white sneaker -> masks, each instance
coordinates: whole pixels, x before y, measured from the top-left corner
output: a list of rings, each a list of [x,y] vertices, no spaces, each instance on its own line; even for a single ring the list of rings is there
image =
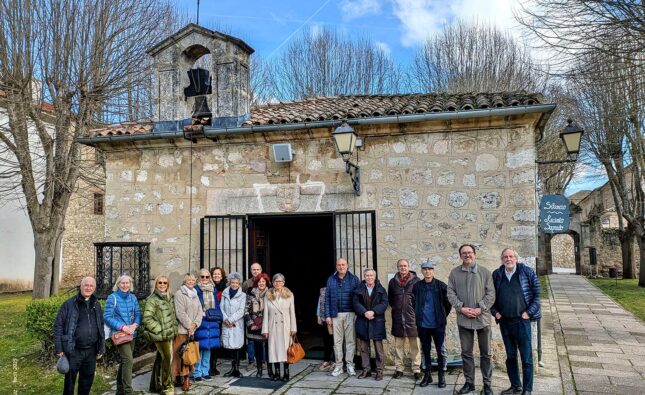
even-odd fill
[[[337,365],[331,373],[332,376],[336,377],[340,375],[343,372],[342,365],[340,367]]]
[[[349,376],[356,376],[355,368],[352,366],[348,364],[347,367],[347,372]]]

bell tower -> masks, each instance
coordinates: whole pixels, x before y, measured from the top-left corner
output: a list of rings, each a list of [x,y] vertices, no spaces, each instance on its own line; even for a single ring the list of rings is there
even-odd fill
[[[196,25],[191,23],[148,50],[148,54],[154,58],[156,108],[154,121],[176,121],[188,119],[197,113],[201,116],[211,113],[214,119],[222,118],[232,120],[247,116],[250,111],[250,84],[249,65],[250,55],[255,51],[240,39]],[[211,55],[211,61],[208,70],[193,68],[198,59],[207,54]]]

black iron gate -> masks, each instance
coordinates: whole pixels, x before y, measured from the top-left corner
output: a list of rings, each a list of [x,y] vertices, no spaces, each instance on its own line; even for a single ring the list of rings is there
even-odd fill
[[[150,295],[150,264],[149,247],[150,243],[140,242],[102,242],[100,243],[94,243],[96,251],[96,281],[97,285],[96,292],[97,297],[102,298],[106,298],[112,291],[115,281],[123,274],[127,274],[132,278],[134,293],[140,300]]]
[[[236,272],[240,273],[245,280],[247,278],[246,251],[246,216],[208,216],[201,219],[200,224],[200,268],[205,268],[210,270],[213,267],[222,267],[227,273]]]
[[[336,260],[341,257],[346,259],[348,263],[350,271],[361,278],[364,269],[370,268],[377,270],[376,228],[375,211],[359,211],[357,212],[334,213],[334,234],[335,256]]]

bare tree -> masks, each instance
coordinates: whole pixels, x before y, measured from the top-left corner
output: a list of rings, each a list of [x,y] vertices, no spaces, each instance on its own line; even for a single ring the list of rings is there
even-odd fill
[[[7,123],[0,126],[0,147],[4,163],[15,170],[12,175],[19,178],[19,189],[33,229],[35,253],[34,298],[44,298],[51,294],[57,247],[64,228],[64,219],[70,199],[85,163],[75,139],[88,134],[88,130],[104,119],[119,120],[140,117],[135,102],[146,93],[139,94],[136,88],[145,85],[147,60],[145,50],[161,38],[160,29],[172,15],[172,8],[153,0],[99,0],[90,2],[82,0],[51,1],[47,0],[0,0],[0,89],[4,92],[0,100],[0,105],[6,112]],[[44,101],[51,103],[51,111],[43,111]],[[120,103],[125,97],[127,103],[126,112]],[[3,167],[4,174],[9,175],[11,170]]]
[[[619,221],[619,231],[623,260],[623,277],[634,278],[633,260],[631,247],[635,237],[639,244],[640,258],[640,269],[639,286],[645,286],[645,177],[645,140],[643,126],[645,122],[645,76],[640,72],[640,68],[630,59],[618,60],[602,51],[580,58],[581,68],[585,69],[584,73],[576,72],[572,82],[580,97],[579,104],[580,117],[585,123],[587,132],[584,141],[586,147],[602,165],[606,171]]]
[[[273,81],[276,97],[281,100],[287,100],[318,96],[331,96],[347,94],[363,94],[392,93],[397,91],[400,84],[400,71],[389,55],[366,38],[353,40],[335,31],[324,28],[319,31],[305,30],[279,55],[272,68]]]
[[[581,65],[572,70],[567,66],[578,58],[595,54],[605,54],[605,61],[630,61],[641,73],[645,73],[645,66],[642,55],[645,51],[645,9],[642,0],[532,0],[522,2],[520,12],[516,14],[516,19],[537,38],[542,47],[557,51],[560,55],[560,65],[565,73],[576,72],[580,73],[595,67],[592,63]],[[587,62],[599,60],[597,56],[587,57]]]
[[[532,58],[526,47],[516,42],[513,37],[494,26],[476,22],[458,21],[444,27],[437,35],[429,37],[422,48],[417,51],[413,64],[409,72],[411,85],[411,90],[420,90],[424,92],[491,92],[524,90],[535,92],[542,92],[546,86],[546,75]]]

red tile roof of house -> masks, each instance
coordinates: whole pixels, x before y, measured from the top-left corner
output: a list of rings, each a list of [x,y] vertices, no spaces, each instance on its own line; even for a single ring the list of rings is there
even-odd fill
[[[537,105],[544,101],[542,94],[530,94],[522,91],[517,92],[482,93],[474,94],[401,94],[379,95],[358,95],[323,97],[317,97],[301,100],[252,106],[249,120],[245,121],[242,126],[285,124],[333,120],[440,112],[467,111],[482,109]],[[153,127],[153,122],[142,122],[138,123],[128,122],[94,130],[92,136],[106,136],[150,133]]]

